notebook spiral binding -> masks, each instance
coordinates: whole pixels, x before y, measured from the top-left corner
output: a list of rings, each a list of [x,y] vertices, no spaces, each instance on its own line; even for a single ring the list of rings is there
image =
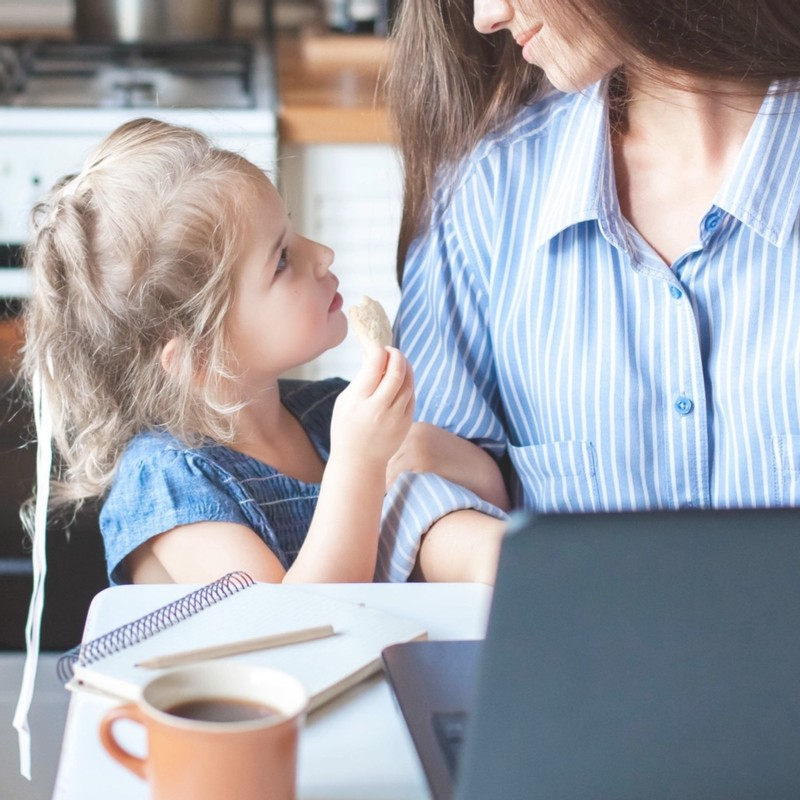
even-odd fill
[[[134,620],[95,639],[78,645],[63,654],[57,662],[57,670],[60,681],[66,683],[73,677],[75,663],[84,666],[145,640],[157,633],[192,616],[207,607],[256,583],[246,572],[236,570],[138,619]]]

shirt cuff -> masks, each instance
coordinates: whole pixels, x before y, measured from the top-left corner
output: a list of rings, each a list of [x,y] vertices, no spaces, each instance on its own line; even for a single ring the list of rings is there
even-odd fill
[[[451,512],[468,509],[477,510],[494,518],[506,520],[508,516],[504,511],[485,501],[473,492],[449,481],[437,474],[406,472],[399,475],[390,488],[384,500],[377,562],[374,580],[378,582],[406,582],[414,566],[422,537],[434,523]]]

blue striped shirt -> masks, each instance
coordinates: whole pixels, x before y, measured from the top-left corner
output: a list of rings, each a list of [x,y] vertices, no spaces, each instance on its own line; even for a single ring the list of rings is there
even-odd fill
[[[553,93],[520,113],[508,130],[483,142],[465,165],[449,200],[436,198],[432,226],[409,249],[396,328],[398,344],[414,365],[418,399],[417,416],[482,444],[499,457],[507,455],[514,468],[514,505],[544,511],[586,511],[717,506],[722,507],[800,505],[800,226],[800,94],[768,92],[736,164],[699,224],[696,242],[669,267],[621,215],[615,184],[604,81],[582,94]],[[432,503],[422,477],[411,487],[399,487],[390,502],[418,524],[429,524],[448,510],[444,498]],[[449,486],[455,508],[469,506],[469,495]]]

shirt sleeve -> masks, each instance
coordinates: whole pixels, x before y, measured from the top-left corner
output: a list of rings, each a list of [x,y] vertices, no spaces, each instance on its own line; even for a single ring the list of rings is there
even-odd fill
[[[396,327],[397,346],[408,356],[414,370],[417,401],[415,417],[464,437],[485,448],[499,461],[506,453],[506,426],[498,389],[489,322],[489,280],[492,246],[492,178],[490,166],[484,161],[472,166],[448,204],[434,208],[434,224],[412,245],[407,260]],[[413,567],[421,537],[435,521],[453,511],[471,508],[504,520],[506,514],[471,492],[431,473],[409,474],[400,477],[391,488],[384,505],[378,572],[380,580],[405,580]]]
[[[507,519],[506,513],[485,501],[469,490],[455,484],[436,474],[407,472],[399,475],[389,490],[384,501],[376,570],[374,580],[380,582],[402,582],[407,581],[414,566],[422,537],[434,522],[447,514],[457,510],[474,509],[499,519]]]
[[[232,522],[251,527],[238,502],[225,488],[223,477],[215,473],[211,466],[192,452],[166,447],[152,450],[144,455],[136,451],[124,454],[113,485],[100,513],[100,527],[104,542],[109,581],[114,584],[131,582],[122,563],[126,556],[146,541],[177,526],[207,521]]]
[[[473,166],[448,203],[439,202],[433,213],[434,224],[413,243],[407,259],[396,326],[397,345],[410,360],[414,370],[417,398],[416,419],[435,424],[481,445],[498,458],[505,453],[506,429],[497,380],[490,316],[500,312],[489,307],[491,281],[503,275],[492,277],[493,239],[493,180],[491,166],[483,159]]]

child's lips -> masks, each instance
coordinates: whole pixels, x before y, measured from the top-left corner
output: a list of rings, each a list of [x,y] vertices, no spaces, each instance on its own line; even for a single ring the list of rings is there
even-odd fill
[[[337,291],[334,296],[329,307],[329,313],[333,313],[341,309],[343,305],[343,298],[341,294]]]

